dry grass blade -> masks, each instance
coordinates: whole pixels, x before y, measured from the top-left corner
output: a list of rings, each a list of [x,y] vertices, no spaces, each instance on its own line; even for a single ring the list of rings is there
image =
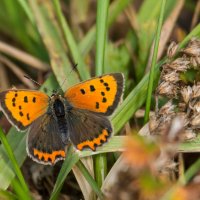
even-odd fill
[[[5,66],[0,63],[0,89],[3,90],[8,88],[9,87],[9,83],[6,72],[5,67]]]
[[[9,59],[2,55],[0,55],[0,62],[4,64],[12,71],[13,71],[14,74],[28,87],[32,89],[35,87],[33,83],[29,80],[24,78],[23,79],[24,75],[28,75],[26,73],[11,61]]]
[[[121,171],[125,171],[127,169],[127,165],[124,162],[124,160],[122,156],[120,156],[111,169],[105,179],[103,183],[101,188],[104,194],[106,195],[106,191],[109,191],[111,189],[112,185],[114,185],[116,182],[118,178],[117,174]]]
[[[88,183],[83,175],[77,166],[75,165],[72,169],[78,183],[80,187],[82,192],[85,199],[89,200],[93,200],[95,197],[95,195],[89,183]],[[93,160],[91,156],[87,157],[83,159],[83,157],[81,160],[92,176],[93,177],[94,177],[93,162]]]
[[[200,8],[200,0],[198,0],[198,1],[195,8],[194,14],[192,19],[191,28],[190,27],[191,31],[197,24],[198,23],[199,23]]]
[[[185,0],[179,0],[181,1],[177,1],[177,3],[175,7],[171,13],[168,17],[163,25],[161,34],[160,39],[158,51],[157,60],[159,60],[160,59],[162,54],[165,49],[167,43],[169,39],[173,29],[175,25],[181,11],[184,5]],[[152,59],[154,43],[153,43],[150,54],[146,71],[149,71],[150,64]]]
[[[0,42],[0,52],[4,53],[15,58],[28,65],[29,65],[34,68],[42,71],[46,71],[51,68],[50,67],[47,63],[45,63],[29,54],[18,49],[5,43],[1,41]]]
[[[139,29],[137,21],[137,15],[135,9],[131,6],[133,5],[131,5],[126,8],[128,9],[125,9],[125,13],[128,19],[130,24],[133,29],[137,33]]]

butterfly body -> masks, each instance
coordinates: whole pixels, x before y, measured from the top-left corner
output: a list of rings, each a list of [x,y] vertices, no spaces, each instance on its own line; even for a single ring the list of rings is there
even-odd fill
[[[49,102],[49,107],[48,112],[47,110],[48,115],[53,116],[55,120],[58,125],[58,127],[61,137],[65,139],[66,138],[68,138],[68,134],[67,119],[68,113],[72,108],[72,106],[68,103],[66,99],[65,99],[60,95],[56,93],[52,95]]]
[[[84,148],[88,148],[94,151],[99,146],[106,142],[113,130],[112,126],[107,116],[111,115],[120,101],[123,91],[124,79],[122,73],[113,73],[94,78],[78,84],[68,89],[63,96],[56,93],[53,93],[50,97],[42,92],[30,90],[18,90],[16,89],[4,91],[0,93],[0,107],[11,123],[19,130],[24,130],[28,129],[27,146],[28,155],[37,162],[51,165],[60,160],[65,159],[66,155],[66,148],[70,142],[79,150],[83,150]]]

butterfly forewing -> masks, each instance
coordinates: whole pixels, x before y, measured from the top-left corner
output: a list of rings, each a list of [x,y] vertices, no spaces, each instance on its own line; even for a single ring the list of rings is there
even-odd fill
[[[124,79],[122,74],[120,73],[112,73],[114,74],[109,74],[94,78],[81,83],[74,86],[67,90],[65,94],[65,98],[69,101],[72,106],[78,108],[87,110],[91,111],[105,115],[111,115],[117,106],[121,99],[123,91]]]
[[[25,130],[30,124],[47,111],[48,107],[49,97],[44,93],[38,91],[24,90],[6,90],[8,91],[1,92],[0,95],[0,106],[3,111],[12,124],[18,128],[20,130]]]

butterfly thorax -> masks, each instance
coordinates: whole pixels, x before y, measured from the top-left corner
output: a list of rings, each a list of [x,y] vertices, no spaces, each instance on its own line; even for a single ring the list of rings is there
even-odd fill
[[[48,114],[50,114],[54,117],[57,122],[59,131],[61,135],[61,138],[66,138],[66,137],[68,130],[66,117],[66,112],[68,109],[68,105],[67,107],[66,101],[62,96],[57,94],[53,94],[51,97],[50,101],[51,113]]]

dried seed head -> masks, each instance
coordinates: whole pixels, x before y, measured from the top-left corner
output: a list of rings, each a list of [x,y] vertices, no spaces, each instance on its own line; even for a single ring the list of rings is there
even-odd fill
[[[192,98],[195,98],[200,97],[200,84],[196,84],[198,85],[193,85],[192,90]]]
[[[190,68],[190,64],[189,66],[190,62],[189,59],[185,57],[180,57],[182,58],[178,58],[168,65],[168,67],[172,69],[180,72],[184,72],[186,71]]]
[[[198,70],[200,66],[200,57],[190,57],[190,61],[191,65],[194,69]]]
[[[157,129],[155,130],[153,134],[156,135],[160,135],[162,140],[165,141],[166,141],[166,137],[168,133],[171,123],[172,119],[173,119],[173,115],[165,115],[167,116],[160,117],[158,121],[159,121],[159,125]]]
[[[194,114],[190,122],[190,123],[193,127],[194,128],[200,128],[200,113],[196,114]]]
[[[170,128],[168,132],[168,141],[170,142],[174,142],[178,140],[176,139],[180,140],[181,136],[180,138],[180,135],[184,127],[185,121],[185,116],[183,115],[184,116],[178,115],[180,116],[177,116],[172,120]]]
[[[185,112],[187,108],[187,104],[182,102],[178,103],[178,110],[181,112]]]
[[[193,38],[184,50],[181,51],[188,55],[191,56],[200,56],[200,40],[194,38],[194,40]]]
[[[185,129],[183,135],[183,140],[185,141],[192,140],[196,138],[196,133],[192,130],[194,129],[189,128],[187,129]]]
[[[189,120],[187,116],[187,113],[183,112],[178,112],[176,116],[177,117],[182,121],[182,126],[185,127],[189,124]]]
[[[191,87],[189,86],[185,87],[181,89],[181,94],[184,102],[187,103],[188,103],[192,96],[192,92],[193,92]]]
[[[197,101],[197,103],[196,101],[192,107],[192,111],[193,110],[196,112],[200,113],[200,101]],[[190,106],[190,108],[191,108],[191,107]]]
[[[151,116],[149,122],[149,128],[150,132],[152,132],[158,128],[159,124],[159,122],[156,118],[155,114]]]
[[[157,93],[161,95],[164,95],[168,97],[176,97],[177,95],[177,87],[176,85],[169,82],[161,82],[161,83],[157,88]]]
[[[174,71],[172,71],[168,73],[162,75],[161,79],[167,82],[175,83],[179,81],[180,81],[179,74]]]
[[[170,58],[170,59],[176,54],[178,47],[178,46],[175,42],[171,42],[171,43],[168,48],[167,53],[168,58]]]
[[[174,113],[175,105],[173,105],[171,100],[169,101],[164,105],[160,108],[159,113],[159,115],[166,115],[164,116],[170,115]]]

